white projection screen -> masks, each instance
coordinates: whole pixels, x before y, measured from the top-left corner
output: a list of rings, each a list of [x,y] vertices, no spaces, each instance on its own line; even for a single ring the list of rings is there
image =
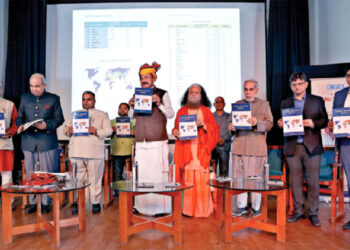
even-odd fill
[[[96,93],[96,107],[108,113],[111,120],[116,117],[119,103],[126,102],[132,97],[135,88],[140,86],[138,72],[140,65],[156,61],[161,65],[155,85],[168,91],[175,111],[180,108],[180,101],[187,87],[193,83],[199,83],[204,86],[211,101],[217,96],[223,96],[226,101],[226,111],[230,112],[230,103],[235,102],[242,97],[242,84],[244,80],[253,78],[259,81],[259,96],[265,98],[266,73],[265,44],[265,3],[101,3],[97,4],[69,4],[49,5],[47,9],[46,72],[48,91],[58,94],[61,98],[64,114],[67,120],[71,112],[81,108],[81,95],[83,91],[90,90]],[[174,119],[168,121],[168,133],[170,133]],[[59,129],[59,139],[64,138]]]

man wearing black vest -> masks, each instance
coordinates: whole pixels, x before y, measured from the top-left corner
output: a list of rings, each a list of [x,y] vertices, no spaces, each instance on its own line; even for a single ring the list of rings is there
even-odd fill
[[[160,65],[155,62],[151,65],[145,64],[140,67],[139,73],[141,88],[153,88],[152,103],[152,114],[134,114],[134,104],[136,98],[132,97],[129,102],[131,108],[129,112],[130,117],[134,116],[136,120],[135,136],[136,146],[135,161],[137,161],[139,169],[139,182],[162,182],[162,171],[169,171],[168,152],[168,138],[166,129],[167,119],[171,119],[175,114],[171,104],[170,98],[167,91],[158,88],[153,84],[157,79],[156,72],[160,69]],[[171,212],[171,201],[170,197],[154,194],[148,194],[135,197],[135,207],[139,213],[150,215],[162,214]]]
[[[289,81],[294,95],[282,101],[281,105],[281,109],[292,108],[299,108],[302,110],[304,131],[304,136],[289,136],[284,138],[284,152],[287,156],[287,160],[291,175],[291,184],[293,189],[294,207],[294,212],[287,222],[293,223],[306,217],[303,210],[303,192],[304,172],[308,186],[307,193],[308,213],[309,219],[313,226],[319,227],[321,224],[318,217],[319,203],[319,180],[321,161],[321,155],[323,152],[321,133],[321,129],[326,127],[328,122],[328,116],[326,112],[324,101],[321,97],[306,93],[308,83],[306,74],[300,72],[291,74]],[[279,119],[278,124],[282,129],[283,125],[283,119]]]

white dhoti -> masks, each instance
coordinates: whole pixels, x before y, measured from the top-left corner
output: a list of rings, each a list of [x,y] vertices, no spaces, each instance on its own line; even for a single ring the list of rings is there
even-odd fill
[[[153,142],[136,142],[136,151],[135,160],[138,164],[139,182],[151,182],[153,183],[162,182],[162,171],[169,171],[169,167],[168,156],[169,150],[168,146],[167,141],[157,141]],[[139,195],[135,197],[135,208],[142,214],[148,215],[152,215],[164,213],[171,213],[171,197],[162,195],[154,194],[147,194],[143,195]]]

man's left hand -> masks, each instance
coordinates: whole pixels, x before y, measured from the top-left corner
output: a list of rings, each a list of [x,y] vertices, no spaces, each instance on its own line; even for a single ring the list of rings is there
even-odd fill
[[[7,130],[4,136],[1,137],[4,138],[2,139],[11,138],[11,133],[8,131]]]
[[[157,105],[158,107],[160,104],[161,100],[159,96],[155,94],[153,94],[152,97],[152,102],[155,102]]]
[[[253,126],[255,126],[257,123],[257,119],[255,117],[251,117],[248,119],[248,123],[249,123]]]
[[[225,139],[221,137],[218,139],[218,143],[216,144],[220,145],[224,145],[225,141]]]
[[[97,129],[96,131],[95,127],[91,126],[89,126],[88,132],[93,135],[97,135]]]
[[[303,123],[304,127],[307,127],[314,128],[314,124],[312,120],[313,119],[306,119],[302,121],[304,122]]]
[[[42,130],[46,129],[47,125],[45,121],[40,121],[42,122],[35,123],[34,126],[35,127],[41,130]]]

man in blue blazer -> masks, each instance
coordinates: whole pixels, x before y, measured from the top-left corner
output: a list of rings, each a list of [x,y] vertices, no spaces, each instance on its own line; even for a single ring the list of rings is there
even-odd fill
[[[348,192],[350,192],[350,137],[345,137],[347,138],[343,138],[337,139],[337,146],[340,146],[340,157],[342,162],[343,168],[345,171],[347,178],[348,188]],[[350,107],[350,96],[349,87],[347,87],[335,93],[335,95],[333,104],[333,108],[337,108]],[[345,72],[347,73],[345,75],[348,85],[350,85],[350,68],[347,68]],[[350,221],[347,222],[347,223],[343,225],[344,230],[345,229],[350,229]],[[331,129],[333,126],[333,124],[331,124]]]
[[[291,223],[299,220],[305,218],[303,207],[304,200],[303,195],[304,172],[305,172],[308,188],[307,192],[308,204],[308,213],[309,219],[313,226],[319,227],[321,224],[318,217],[319,203],[319,180],[321,161],[321,155],[323,152],[321,133],[321,129],[326,127],[328,122],[328,117],[322,97],[307,94],[306,91],[308,84],[306,74],[299,72],[291,74],[290,79],[290,85],[294,95],[282,101],[281,105],[281,109],[291,108],[295,107],[301,109],[303,114],[304,136],[289,136],[284,138],[284,152],[287,157],[287,161],[291,175],[291,184],[293,189],[294,207],[294,213],[287,221]],[[279,119],[278,125],[283,128],[283,119]]]
[[[24,156],[27,178],[30,178],[30,174],[34,170],[34,165],[38,163],[40,164],[40,171],[53,172],[55,155],[56,151],[58,148],[58,140],[56,130],[64,121],[59,96],[45,91],[46,83],[44,76],[38,73],[36,73],[31,76],[29,81],[31,93],[27,93],[22,95],[17,117],[16,122],[18,129],[18,133],[22,133],[21,145]],[[27,214],[35,212],[37,208],[36,205],[36,197],[33,195],[29,195],[29,206],[25,212]],[[42,202],[43,203],[42,210],[43,213],[47,213],[51,210],[47,195],[42,195]],[[25,130],[23,124],[40,119],[43,120],[34,124]]]

